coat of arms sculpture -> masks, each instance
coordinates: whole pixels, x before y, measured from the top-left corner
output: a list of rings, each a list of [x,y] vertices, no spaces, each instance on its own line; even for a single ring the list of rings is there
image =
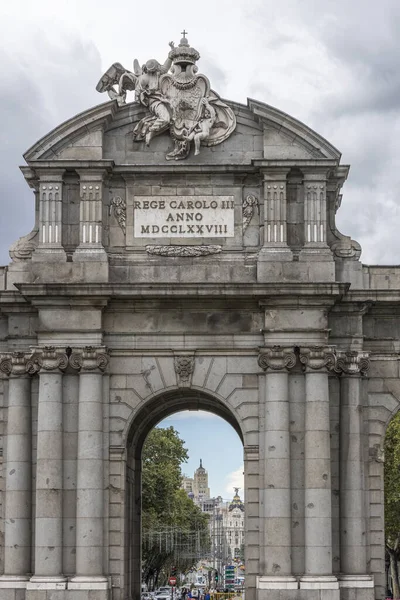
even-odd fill
[[[200,146],[211,146],[219,144],[229,137],[236,127],[236,119],[233,112],[210,87],[210,83],[207,77],[201,74],[197,74],[198,68],[196,64],[200,57],[199,52],[190,46],[184,30],[179,46],[175,47],[174,43],[170,42],[170,51],[167,59],[162,66],[156,59],[150,59],[141,68],[135,58],[133,72],[126,69],[119,63],[114,63],[104,74],[95,89],[100,92],[107,92],[110,98],[117,100],[119,105],[126,104],[127,91],[135,91],[135,101],[148,108],[148,114],[138,122],[133,132],[135,142],[145,141],[147,147],[153,138],[168,130],[174,142],[174,149],[166,155],[166,160],[176,160],[185,159],[189,154],[193,142],[196,155],[200,154]]]

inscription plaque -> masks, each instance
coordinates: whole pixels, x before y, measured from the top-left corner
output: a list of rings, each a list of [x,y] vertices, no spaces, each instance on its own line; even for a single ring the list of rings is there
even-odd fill
[[[221,238],[234,236],[234,196],[135,196],[133,203],[134,215],[134,236],[138,238],[153,238],[157,237],[170,238]]]

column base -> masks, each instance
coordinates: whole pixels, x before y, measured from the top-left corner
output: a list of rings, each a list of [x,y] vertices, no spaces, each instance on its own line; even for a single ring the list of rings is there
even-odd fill
[[[5,575],[4,575],[0,576],[0,589],[25,589],[30,579],[30,576]]]
[[[37,247],[32,255],[32,262],[67,262],[67,256],[65,251],[63,247]]]
[[[92,576],[94,577],[86,576],[76,576],[71,579],[68,583],[68,590],[105,590],[109,589],[109,582],[107,578],[103,576]]]
[[[298,582],[296,578],[288,575],[289,576],[261,576],[257,577],[257,589],[262,590],[267,590],[278,589],[282,590],[293,589],[298,589]]]
[[[33,576],[27,584],[26,589],[29,590],[65,590],[67,586],[67,579],[62,576]]]
[[[108,262],[108,257],[104,247],[94,246],[85,246],[83,245],[76,248],[72,257],[73,262],[87,261],[104,262]]]
[[[303,248],[300,250],[299,257],[299,261],[302,262],[304,261],[309,262],[314,260],[319,262],[324,261],[333,261],[333,256],[332,252],[327,244],[315,243],[310,242],[305,244]]]
[[[369,575],[358,575],[338,575],[339,585],[340,588],[374,588],[374,582],[373,578]]]
[[[310,589],[308,590],[318,589],[323,590],[321,589],[339,590],[339,584],[338,579],[334,576],[324,576],[312,575],[306,576],[306,575],[301,577],[300,582],[300,589]]]
[[[275,261],[293,261],[293,255],[292,251],[288,245],[283,243],[277,243],[275,244],[271,243],[265,245],[260,249],[258,257],[258,261]]]

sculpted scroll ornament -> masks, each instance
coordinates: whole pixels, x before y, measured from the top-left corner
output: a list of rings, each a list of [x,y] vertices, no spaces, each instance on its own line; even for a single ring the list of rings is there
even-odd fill
[[[30,259],[39,242],[39,228],[35,227],[30,233],[20,238],[15,242],[11,246],[9,250],[9,254],[12,261],[17,262]]]
[[[219,144],[229,137],[236,127],[236,119],[232,109],[225,104],[215,92],[211,90],[208,78],[198,73],[196,63],[200,56],[197,50],[189,46],[185,31],[178,47],[170,41],[170,50],[167,60],[161,65],[156,59],[150,59],[141,67],[135,58],[133,72],[126,69],[119,63],[114,63],[101,78],[96,88],[98,92],[106,92],[122,106],[126,101],[127,91],[135,91],[135,101],[148,109],[148,113],[134,128],[133,137],[136,142],[145,141],[147,147],[153,138],[168,130],[174,142],[174,149],[166,155],[166,160],[178,160],[186,158],[190,153],[192,141],[195,149],[194,155],[199,155],[201,146],[211,146]]]
[[[98,369],[104,373],[109,361],[106,348],[102,347],[99,348],[91,346],[86,346],[80,351],[73,352],[69,358],[69,363],[72,368],[82,371],[87,371],[91,372]]]
[[[328,370],[336,370],[336,355],[332,347],[326,346],[315,346],[307,348],[300,348],[300,361],[304,369],[317,370],[325,368]]]
[[[21,351],[14,351],[16,352],[7,353],[0,356],[0,372],[6,375],[22,376],[26,374],[33,374],[37,372],[38,368],[36,365],[29,367],[32,359],[32,355]]]
[[[263,370],[267,370],[269,368],[273,370],[277,370],[290,369],[294,367],[296,363],[296,356],[291,347],[283,347],[276,345],[269,348],[261,348],[258,360],[258,364]]]
[[[369,354],[366,352],[351,351],[343,352],[339,351],[337,354],[337,360],[336,371],[350,375],[366,375],[370,365],[369,358]]]
[[[58,352],[54,346],[46,346],[36,350],[27,362],[27,370],[31,375],[41,370],[48,371],[60,370],[63,371],[68,367],[68,358],[66,354],[62,352]]]

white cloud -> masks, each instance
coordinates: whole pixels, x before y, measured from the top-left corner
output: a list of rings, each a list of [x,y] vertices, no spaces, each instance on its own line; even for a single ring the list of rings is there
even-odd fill
[[[210,412],[198,410],[184,410],[186,411],[181,411],[173,414],[162,421],[162,424],[168,425],[168,421],[182,421],[190,419],[203,420],[217,420],[221,418]]]
[[[226,474],[225,481],[225,488],[224,488],[228,498],[232,497],[234,493],[234,488],[237,487],[242,491],[238,493],[243,497],[244,483],[244,467],[242,464],[237,470],[233,471],[227,475]]]

